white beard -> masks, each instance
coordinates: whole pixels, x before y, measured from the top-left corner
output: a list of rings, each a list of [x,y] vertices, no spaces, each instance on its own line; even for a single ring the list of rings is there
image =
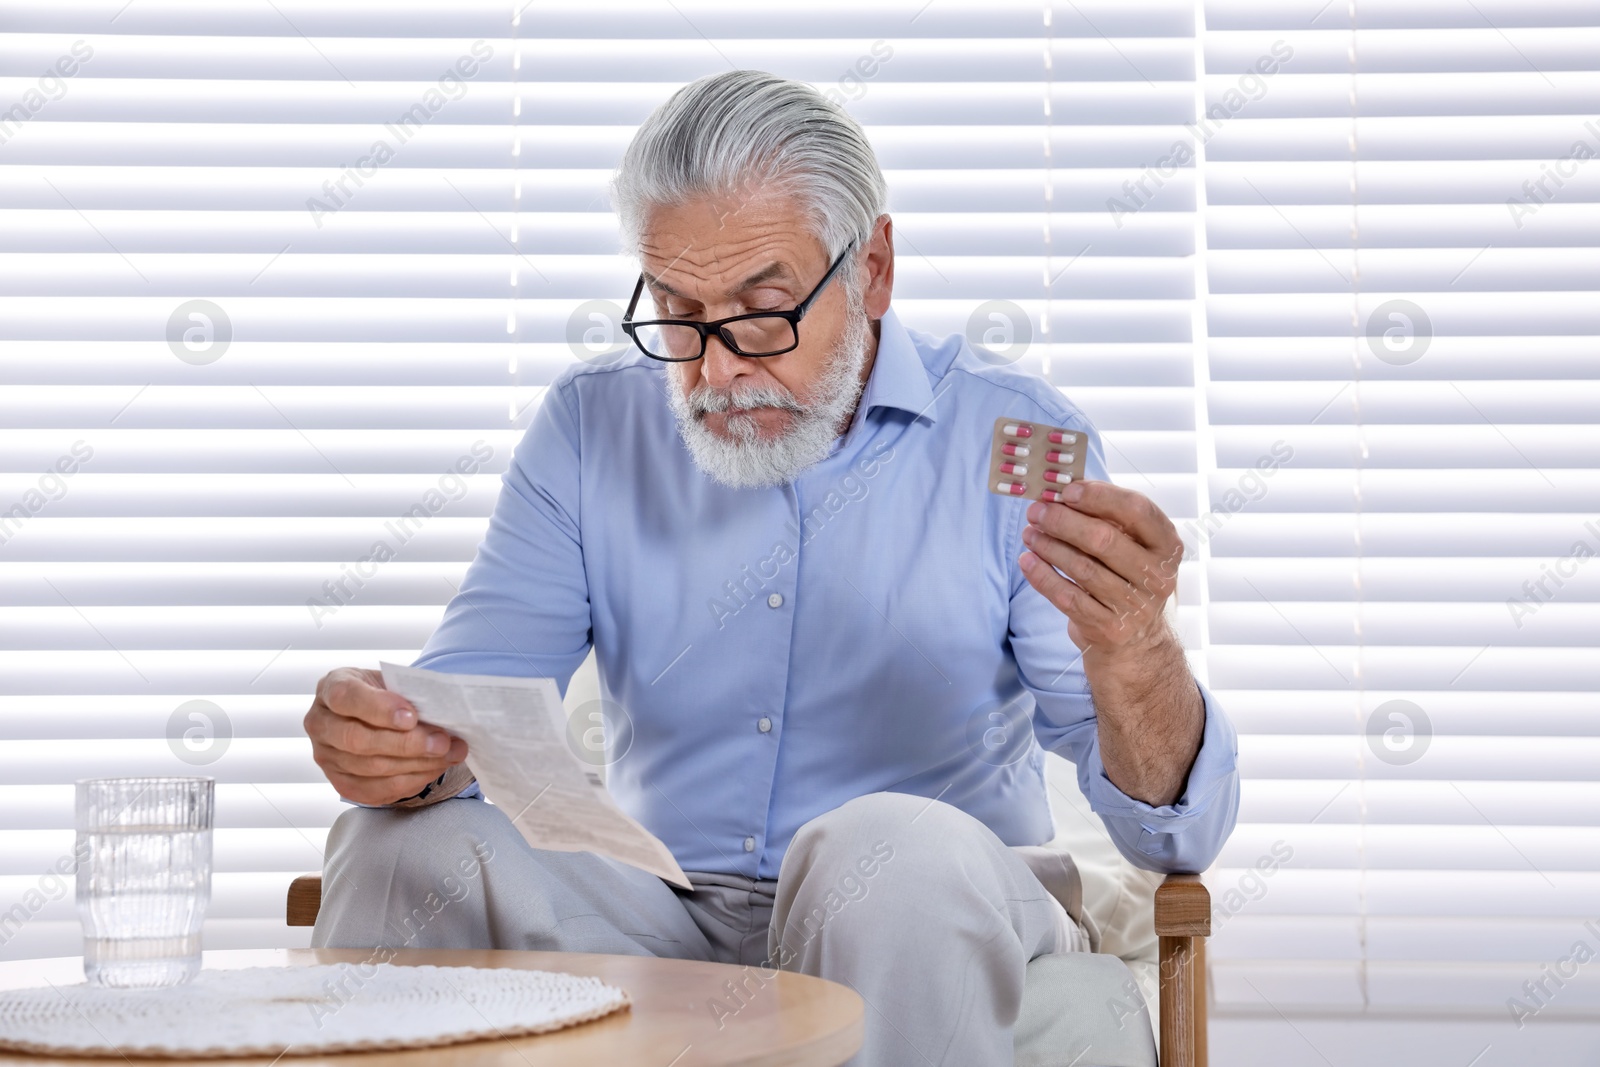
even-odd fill
[[[834,348],[808,403],[802,403],[788,390],[774,383],[733,387],[728,394],[716,391],[703,381],[686,397],[677,366],[670,368],[667,394],[682,439],[698,467],[714,481],[731,488],[765,488],[786,484],[827,456],[840,424],[855,409],[865,385],[860,376],[866,360],[869,322],[864,309],[852,301],[844,335]],[[743,410],[758,407],[774,407],[794,413],[790,430],[770,440],[762,439],[757,421]],[[726,425],[731,438],[720,436],[706,427],[700,417],[709,412],[729,412]]]

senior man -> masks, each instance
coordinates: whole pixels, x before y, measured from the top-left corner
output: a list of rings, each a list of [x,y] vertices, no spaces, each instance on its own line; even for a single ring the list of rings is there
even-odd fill
[[[1041,954],[1085,948],[1085,929],[1061,905],[1070,858],[1032,849],[1053,838],[1043,751],[1066,755],[1119,850],[1153,870],[1204,870],[1234,826],[1238,792],[1235,733],[1192,674],[1164,615],[1182,546],[1172,524],[1146,496],[1108,483],[1099,439],[1086,417],[1041,378],[981,361],[959,335],[938,339],[905,327],[891,308],[895,258],[883,176],[861,128],[810,87],[758,72],[727,72],[684,86],[637,130],[613,182],[622,235],[643,266],[627,317],[636,350],[607,365],[574,365],[550,389],[512,460],[482,546],[416,665],[451,672],[554,677],[563,690],[593,645],[617,752],[607,783],[618,802],[669,846],[695,887],[690,892],[605,857],[528,847],[502,813],[476,796],[463,742],[427,724],[370,669],[342,668],[324,677],[305,723],[318,764],[353,807],[336,821],[329,842],[316,945],[407,944],[648,954],[795,969],[850,984],[869,1004],[859,1064],[1009,1064],[1026,963]],[[1075,427],[1088,436],[1088,478],[1051,505],[999,497],[986,486],[991,426],[999,415]],[[407,926],[412,907],[468,869],[481,880],[418,929]]]

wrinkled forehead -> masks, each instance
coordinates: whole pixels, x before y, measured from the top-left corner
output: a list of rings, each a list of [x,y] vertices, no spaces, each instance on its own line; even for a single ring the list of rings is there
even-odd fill
[[[789,290],[814,277],[825,265],[826,249],[814,233],[803,207],[792,197],[778,194],[738,199],[719,194],[699,197],[677,204],[655,206],[646,213],[639,234],[637,251],[646,284],[657,294],[696,300],[724,299],[764,286]]]

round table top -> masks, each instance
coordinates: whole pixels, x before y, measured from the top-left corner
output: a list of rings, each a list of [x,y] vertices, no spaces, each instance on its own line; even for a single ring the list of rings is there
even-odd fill
[[[864,1002],[846,986],[806,975],[703,962],[629,956],[501,950],[388,950],[395,964],[538,969],[597,977],[629,992],[632,1007],[595,1021],[545,1034],[394,1052],[213,1060],[138,1060],[139,1064],[180,1063],[193,1067],[274,1063],[287,1067],[358,1063],[372,1067],[537,1067],[638,1064],[666,1067],[756,1067],[836,1067],[860,1049]],[[204,952],[203,966],[209,969],[367,961],[374,956],[371,949],[265,949]],[[0,963],[0,990],[83,982],[79,956]],[[126,1060],[58,1059],[0,1052],[0,1064],[75,1067]]]

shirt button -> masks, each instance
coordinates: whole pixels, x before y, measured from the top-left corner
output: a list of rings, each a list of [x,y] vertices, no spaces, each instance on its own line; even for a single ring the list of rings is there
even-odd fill
[[[772,728],[772,723],[769,717],[764,716],[758,720],[757,726],[759,731],[764,733],[769,732]]]
[[[755,840],[753,836],[747,836],[744,840],[743,844],[745,852],[753,852],[755,848]]]
[[[781,594],[775,592],[770,594],[767,600],[768,607],[775,609],[782,606],[784,599]]]

